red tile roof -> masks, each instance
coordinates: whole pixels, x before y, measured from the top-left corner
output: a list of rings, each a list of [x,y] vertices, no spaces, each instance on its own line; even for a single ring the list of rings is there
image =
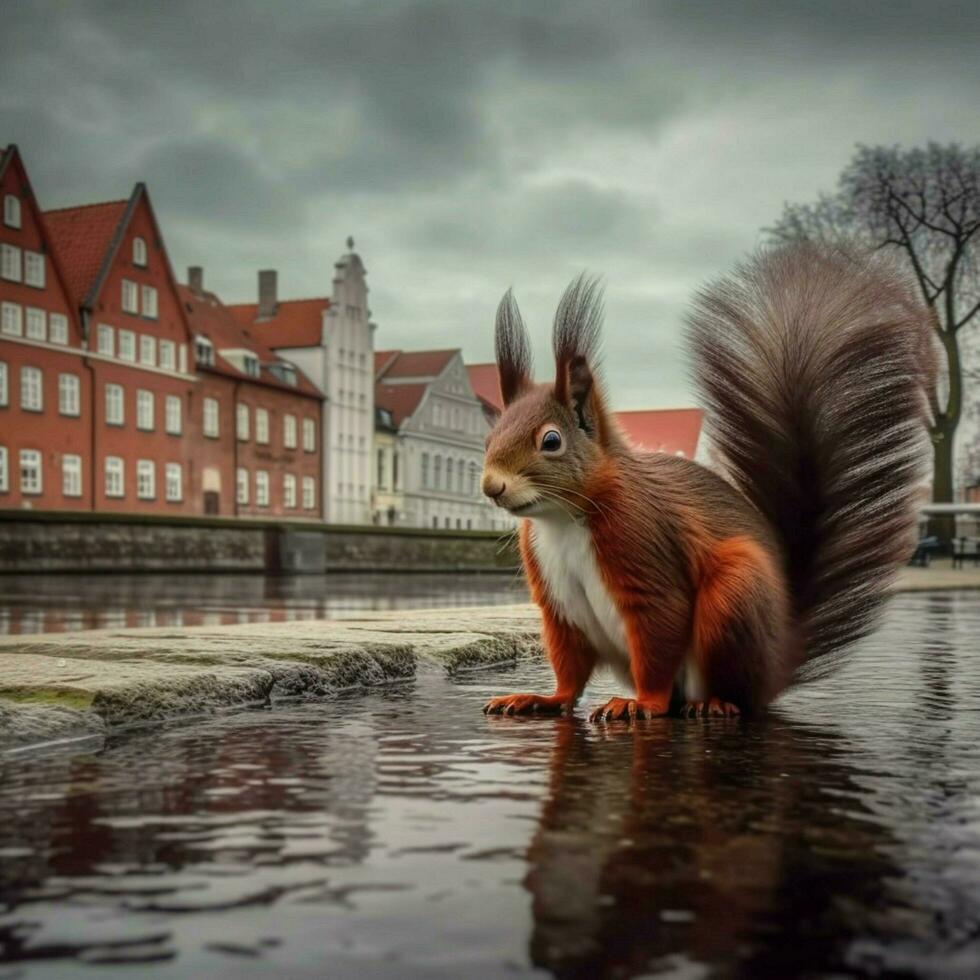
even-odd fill
[[[439,375],[453,357],[458,353],[458,349],[448,349],[429,351],[411,351],[379,352],[396,354],[384,371],[382,376],[385,381],[406,378],[423,378],[432,379]],[[375,364],[377,369],[377,354]]]
[[[394,359],[398,357],[401,352],[397,350],[376,351],[374,353],[374,371],[376,379],[383,375],[386,369]]]
[[[386,409],[391,413],[394,422],[397,427],[417,409],[428,388],[428,383],[407,383],[391,385],[380,383],[375,386],[375,401],[376,407]]]
[[[635,446],[649,450],[667,452],[672,454],[681,453],[688,458],[694,459],[702,425],[703,413],[700,408],[683,409],[643,410],[616,412],[616,418],[627,439]]]
[[[99,274],[110,244],[129,203],[126,199],[67,208],[44,212],[44,220],[48,233],[56,250],[69,288],[76,303],[81,305]]]
[[[258,304],[231,304],[226,307],[240,324],[249,328],[271,348],[319,347],[322,339],[323,312],[331,306],[329,297],[313,298],[279,301],[275,316],[258,320]]]
[[[467,365],[466,368],[471,386],[476,395],[484,405],[492,411],[499,414],[502,410],[503,404],[500,392],[498,369],[496,363],[482,363],[484,364]]]
[[[268,364],[283,360],[257,335],[255,330],[242,326],[214,293],[208,291],[198,294],[185,285],[179,285],[178,289],[193,334],[206,336],[215,347],[215,363],[212,370],[228,376],[322,399],[322,393],[300,369],[296,367],[297,383],[295,387],[279,379],[268,370]],[[247,374],[219,354],[223,350],[246,349],[255,353],[263,366],[259,379]]]

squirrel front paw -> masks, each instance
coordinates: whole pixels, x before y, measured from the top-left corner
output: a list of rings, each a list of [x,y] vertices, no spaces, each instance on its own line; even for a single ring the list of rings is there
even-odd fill
[[[483,707],[484,714],[503,714],[508,715],[538,713],[559,714],[567,710],[571,710],[572,705],[559,695],[546,696],[534,694],[513,694],[493,698]]]
[[[666,715],[669,707],[669,700],[651,699],[630,699],[618,697],[614,697],[590,713],[589,720],[595,722],[618,720],[622,719],[632,721],[639,719],[648,719]]]

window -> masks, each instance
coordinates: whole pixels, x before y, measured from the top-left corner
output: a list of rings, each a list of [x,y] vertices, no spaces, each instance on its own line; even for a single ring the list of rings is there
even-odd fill
[[[187,372],[187,344],[181,343],[178,349],[178,371],[183,374]]]
[[[397,491],[399,488],[399,481],[400,477],[399,470],[399,454],[397,450],[394,450],[392,456],[392,489]]]
[[[139,312],[138,303],[138,288],[136,283],[130,280],[123,279],[121,289],[122,294],[121,299],[122,311],[135,314]]]
[[[0,492],[6,493],[9,489],[9,478],[8,473],[9,469],[8,460],[8,449],[4,446],[0,446]]]
[[[43,376],[40,368],[24,366],[21,370],[21,406],[22,410],[39,412],[43,410]]]
[[[25,449],[20,451],[20,488],[22,494],[36,495],[41,494],[43,489],[41,453],[37,450]]]
[[[250,427],[249,420],[249,406],[239,403],[236,407],[236,436],[239,441],[245,441],[249,439],[249,431]]]
[[[151,500],[155,498],[155,461],[142,459],[137,461],[137,495],[138,499]]]
[[[428,488],[429,484],[429,453],[423,453],[421,459],[421,480],[423,488]]]
[[[384,450],[379,448],[377,451],[377,484],[380,489],[385,489],[385,454]]]
[[[99,324],[97,328],[97,352],[102,355],[113,356],[115,352],[114,337],[114,332],[111,326],[104,324]]]
[[[147,266],[147,252],[145,240],[141,237],[136,236],[133,240],[133,263],[138,266],[143,267]]]
[[[442,477],[442,457],[436,454],[434,461],[434,489],[441,489]]]
[[[49,339],[51,343],[64,344],[68,344],[68,319],[66,315],[58,313],[51,313],[49,316]]]
[[[214,366],[214,348],[210,341],[206,337],[198,336],[195,342],[195,354],[197,362],[202,365],[209,366]]]
[[[165,466],[165,497],[167,501],[174,502],[180,502],[182,499],[182,466],[178,463],[167,463]]]
[[[236,502],[241,505],[248,504],[249,500],[249,476],[248,472],[245,468],[239,467],[236,471]]]
[[[137,391],[136,406],[136,424],[138,429],[145,431],[152,431],[155,426],[155,400],[153,392],[141,389]]]
[[[158,315],[157,300],[157,290],[154,286],[142,285],[141,291],[142,315],[147,318],[156,319]]]
[[[140,336],[140,363],[149,366],[155,366],[156,362],[156,342],[154,337],[145,335]]]
[[[46,316],[45,311],[37,308],[27,307],[25,313],[26,336],[31,339],[42,340],[46,340],[47,333],[46,326]]]
[[[476,496],[477,492],[477,485],[478,469],[476,463],[471,462],[469,466],[469,494],[472,496]]]
[[[9,396],[8,367],[6,362],[0,362],[0,407],[8,405]]]
[[[60,373],[59,378],[59,414],[69,416],[80,416],[80,380],[78,376],[70,373]]]
[[[166,433],[174,435],[180,435],[182,430],[182,405],[180,397],[175,395],[167,395],[165,403],[165,429]]]
[[[256,408],[255,413],[255,438],[257,443],[262,444],[269,444],[269,418],[267,410],[263,408]]]
[[[13,228],[21,228],[21,203],[19,199],[16,195],[8,193],[4,195],[4,224]]]
[[[106,457],[104,465],[105,485],[105,496],[119,498],[124,497],[124,463],[120,457]]]
[[[465,466],[465,463],[462,459],[458,461],[457,468],[457,492],[461,494],[464,492]]]
[[[269,475],[267,471],[257,470],[255,476],[255,487],[256,505],[264,507],[269,506]]]
[[[119,355],[120,359],[132,362],[136,362],[136,336],[132,331],[120,329],[118,333],[118,341]]]
[[[260,377],[260,363],[257,357],[251,354],[246,354],[243,359],[244,369],[245,373],[252,377]]]
[[[43,254],[25,249],[24,254],[24,280],[27,285],[34,287],[43,289],[45,286],[45,264]]]
[[[124,425],[124,394],[122,385],[106,383],[105,388],[105,409],[106,423],[112,425]]]
[[[21,336],[23,328],[22,325],[22,309],[18,304],[3,302],[0,308],[0,331],[6,335]]]
[[[438,524],[438,518],[439,517],[435,516],[432,519],[432,525],[434,529],[437,529],[439,525]]]
[[[172,371],[176,369],[176,346],[173,341],[161,339],[159,342],[159,366],[164,369]]]
[[[284,417],[284,426],[283,435],[285,448],[291,449],[295,449],[297,444],[297,436],[296,417],[287,413]]]
[[[302,501],[304,509],[311,510],[315,508],[315,481],[313,477],[309,476],[304,476],[302,480]]]
[[[219,434],[219,405],[218,401],[212,398],[205,398],[203,402],[203,427],[204,435],[211,438],[217,438]]]
[[[4,243],[0,245],[0,276],[5,279],[12,281],[20,282],[22,278],[21,265],[21,248]]]
[[[315,422],[312,418],[304,418],[302,421],[303,443],[303,449],[307,452],[315,452],[316,445]]]
[[[66,454],[62,456],[62,491],[64,497],[80,497],[82,493],[82,461],[80,455]]]
[[[292,509],[296,507],[296,480],[294,475],[290,474],[285,474],[283,480],[283,489],[284,507]]]

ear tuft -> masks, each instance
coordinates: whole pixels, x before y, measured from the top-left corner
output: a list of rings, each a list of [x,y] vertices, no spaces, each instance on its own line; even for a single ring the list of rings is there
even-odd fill
[[[530,342],[527,330],[511,290],[507,290],[498,306],[495,322],[495,348],[501,393],[504,404],[508,405],[532,385],[532,360]]]
[[[555,394],[557,399],[566,404],[576,412],[580,427],[591,434],[595,433],[595,420],[589,418],[586,408],[595,387],[594,372],[598,356],[603,315],[603,295],[599,279],[582,273],[568,286],[559,303],[553,327],[553,347],[556,364]]]

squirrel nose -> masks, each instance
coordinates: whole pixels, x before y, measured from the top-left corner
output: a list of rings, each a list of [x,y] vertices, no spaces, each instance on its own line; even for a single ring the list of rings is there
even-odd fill
[[[506,484],[502,481],[496,482],[488,478],[484,480],[483,488],[484,494],[494,500],[501,496],[505,492]]]

